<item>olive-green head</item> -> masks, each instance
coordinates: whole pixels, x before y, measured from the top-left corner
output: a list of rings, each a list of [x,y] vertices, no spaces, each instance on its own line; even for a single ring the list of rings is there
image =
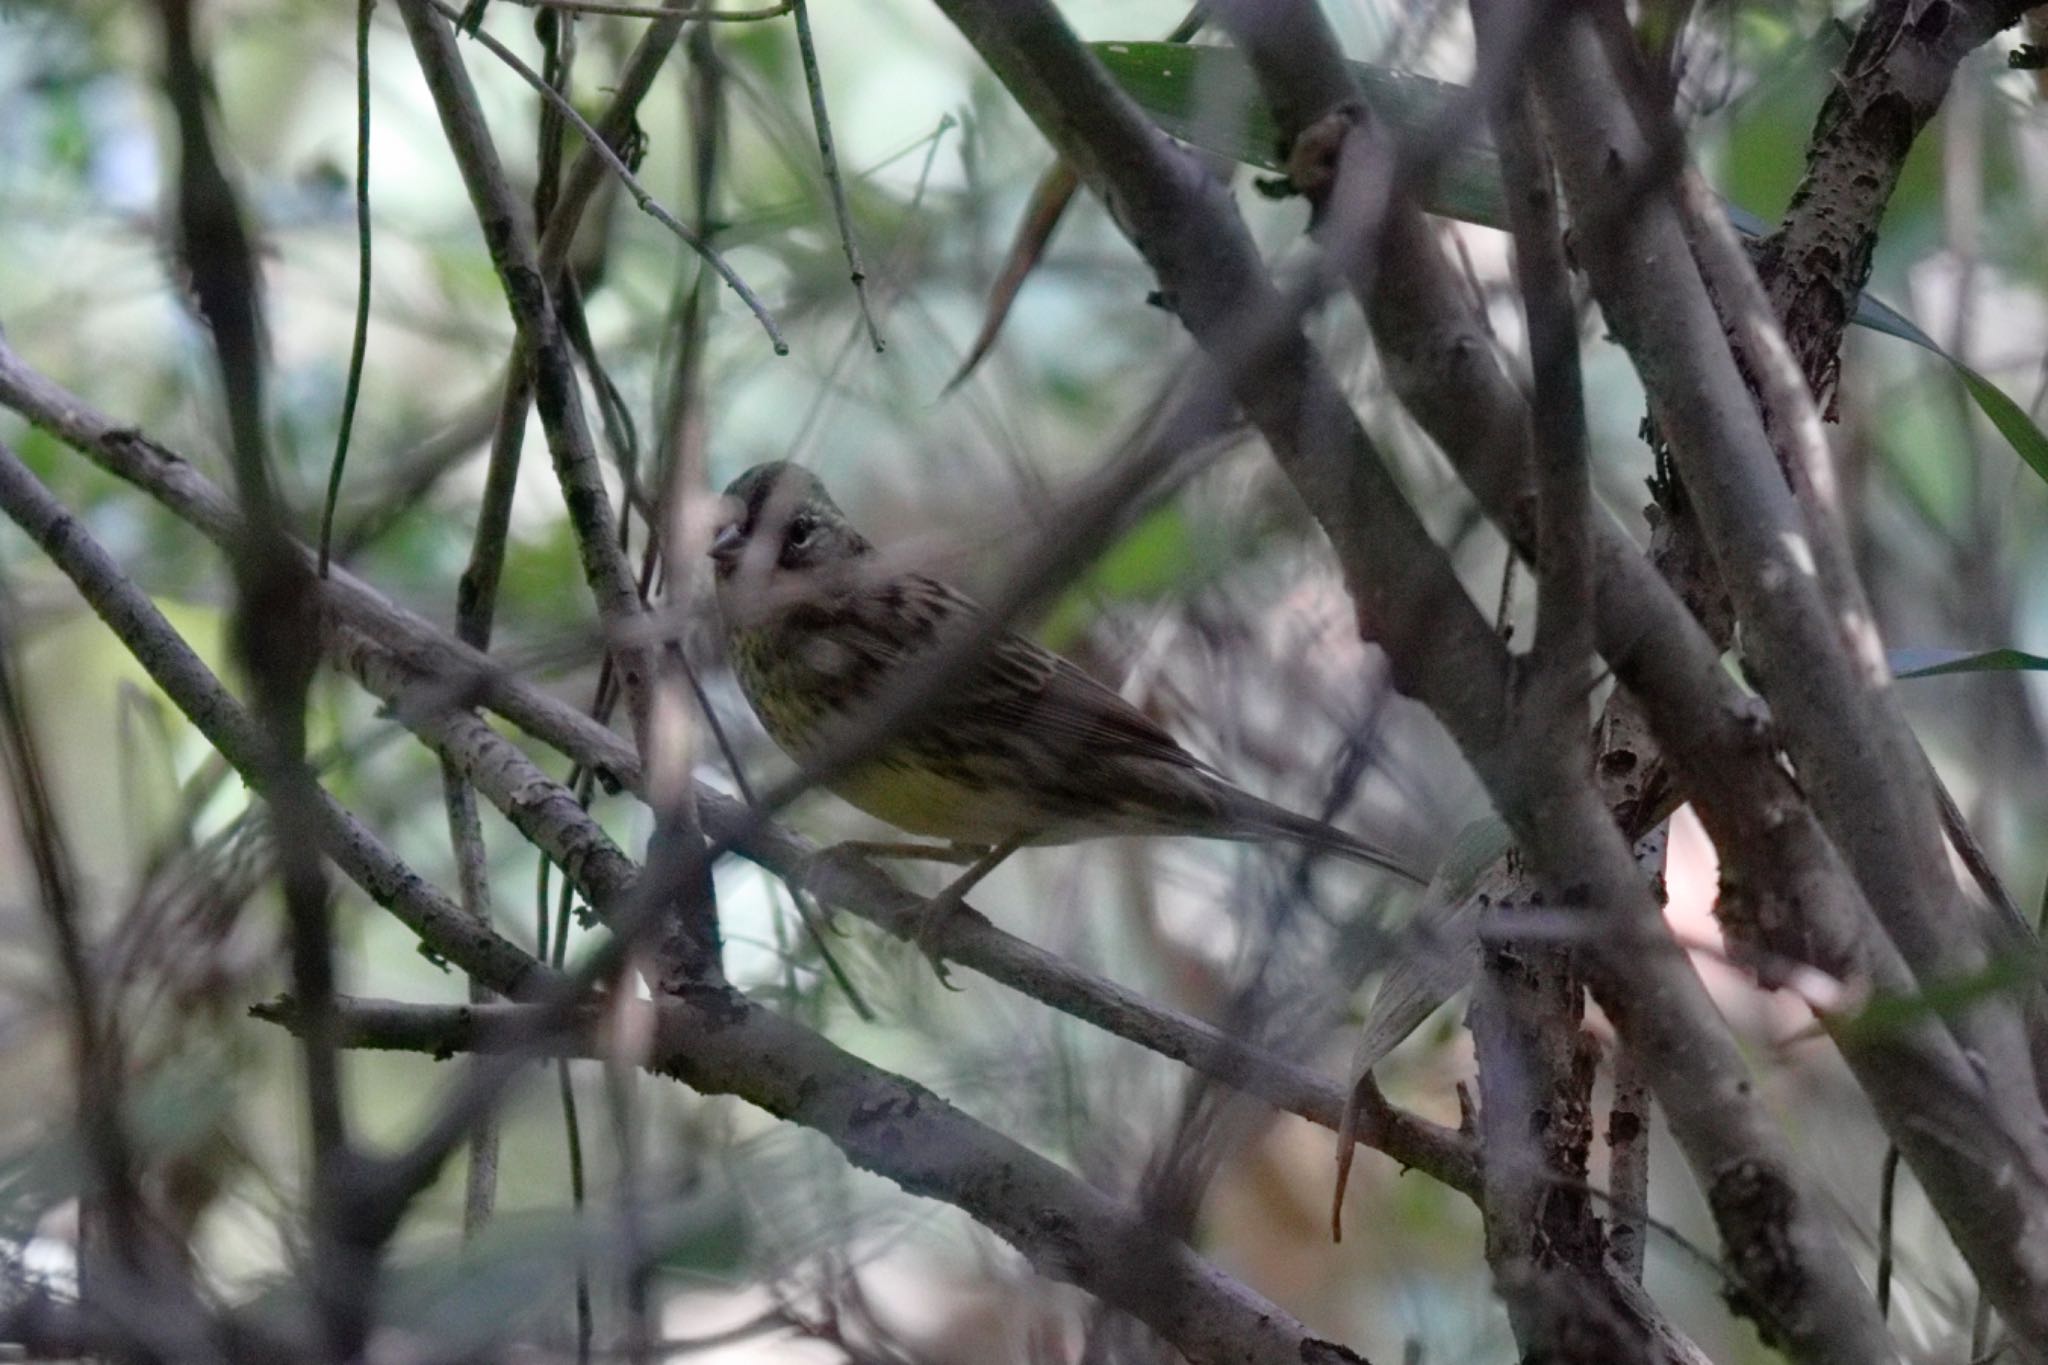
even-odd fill
[[[727,580],[743,563],[758,564],[772,572],[799,574],[868,554],[873,546],[850,525],[819,479],[811,472],[784,460],[755,466],[738,477],[725,489],[725,513],[710,550],[718,579]]]

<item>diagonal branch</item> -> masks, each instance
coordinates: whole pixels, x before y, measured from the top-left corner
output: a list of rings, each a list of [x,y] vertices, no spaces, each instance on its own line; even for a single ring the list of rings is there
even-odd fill
[[[175,705],[258,792],[268,796],[274,779],[265,762],[261,729],[149,599],[6,446],[0,444],[0,507],[43,549]],[[519,947],[469,918],[462,909],[408,868],[346,809],[317,787],[310,832],[318,848],[375,901],[398,918],[440,956],[508,996],[518,998],[534,992],[551,975]]]
[[[486,242],[511,307],[521,346],[532,358],[534,395],[590,587],[611,640],[611,659],[644,758],[664,758],[684,751],[677,742],[659,743],[652,728],[659,718],[677,715],[675,708],[655,707],[656,693],[678,691],[678,680],[662,673],[668,653],[630,628],[645,615],[636,576],[620,539],[582,407],[574,361],[550,295],[549,281],[497,156],[457,46],[454,27],[438,11],[435,0],[399,0],[408,29],[484,232]],[[664,805],[656,812],[664,827],[654,846],[658,856],[680,859],[670,871],[682,876],[686,862],[703,875],[703,883],[675,901],[676,924],[659,939],[663,986],[718,974],[721,949],[715,902],[700,839],[685,827],[688,812]],[[592,135],[586,148],[611,153],[601,137]]]
[[[1805,788],[1922,985],[1969,977],[1990,961],[1983,924],[1950,874],[1924,766],[1896,705],[1869,618],[1834,618],[1821,596],[1805,526],[1728,345],[1669,192],[1651,191],[1623,212],[1613,197],[1619,166],[1632,178],[1652,153],[1589,20],[1576,16],[1557,35],[1553,58],[1537,71],[1538,86],[1557,129],[1561,169],[1583,220],[1600,228],[1581,235],[1582,257],[1612,325],[1637,362],[1737,605],[1747,642]],[[1987,1081],[1971,1097],[2008,1146],[1996,1194],[1970,1185],[1955,1162],[1907,1122],[1899,1135],[1918,1169],[1933,1161],[1941,1167],[1930,1184],[1951,1232],[2016,1333],[2038,1344],[2048,1340],[2048,1263],[2040,1253],[2048,1187],[2038,1098],[2020,1022],[2009,996],[1973,1000],[1952,1022]],[[1998,1144],[1979,1134],[1976,1148]]]
[[[1648,1070],[1689,1159],[1701,1177],[1757,1313],[1806,1355],[1858,1365],[1891,1357],[1891,1343],[1818,1201],[1803,1194],[1782,1135],[1751,1097],[1746,1067],[1697,976],[1675,955],[1622,952],[1622,939],[1662,932],[1660,916],[1621,836],[1586,780],[1514,724],[1508,659],[1387,474],[1336,385],[1273,288],[1235,208],[1199,163],[1169,144],[1088,55],[1048,4],[939,0],[943,8],[1066,159],[1096,188],[1159,277],[1165,295],[1204,350],[1243,359],[1216,369],[1329,534],[1364,632],[1386,647],[1395,684],[1426,702],[1456,739],[1544,880],[1566,903],[1595,910],[1617,931],[1592,950],[1603,1000]],[[1365,235],[1378,219],[1380,179],[1354,161],[1358,198],[1344,208],[1350,229]],[[1259,20],[1261,6],[1234,7],[1247,26]],[[1298,22],[1321,24],[1319,16],[1296,9]],[[1247,333],[1262,343],[1247,355]]]
[[[635,574],[617,540],[617,531],[584,409],[571,351],[561,330],[524,212],[508,183],[456,44],[454,30],[429,0],[399,0],[409,33],[473,203],[523,347],[533,363],[534,398],[579,547],[584,572],[606,627],[617,635],[642,613]],[[617,666],[637,735],[646,738],[654,664],[645,644],[622,641],[614,645]]]
[[[1144,1322],[1192,1361],[1241,1365],[1363,1365],[1357,1353],[1313,1335],[1297,1321],[1107,1196],[908,1079],[877,1068],[725,987],[698,998],[643,1005],[654,1014],[646,1065],[707,1094],[733,1095],[826,1136],[855,1164],[916,1194],[955,1205],[1014,1245],[1046,1277],[1073,1284]],[[432,1053],[466,1039],[492,1045],[519,1006],[408,1006],[379,1001],[349,1001],[347,1028],[355,1042],[421,1047]],[[547,1046],[562,1049],[587,1045],[550,1021]],[[264,1016],[291,1024],[289,1004],[262,1007]]]
[[[998,930],[979,914],[965,910],[950,919],[936,947],[949,959],[977,970],[1033,998],[1333,1130],[1343,1109],[1343,1089],[1302,1066],[1243,1042],[1227,1032],[1149,1001]],[[346,630],[333,643],[338,662],[453,764],[580,888],[602,917],[629,901],[641,875],[567,791],[543,775],[519,749],[471,714],[447,710],[428,711],[407,702],[417,683],[376,641]],[[750,859],[810,888],[821,900],[869,920],[908,943],[920,940],[924,902],[863,859],[821,858],[814,847],[770,825],[739,847]],[[1470,1148],[1460,1136],[1387,1106],[1368,1139],[1391,1156],[1469,1194],[1477,1192],[1477,1176]],[[697,801],[707,835],[719,841],[752,821],[746,806],[702,791]]]
[[[1841,341],[1856,300],[1869,276],[1879,227],[1914,140],[1941,105],[1960,61],[2031,9],[2031,0],[1876,0],[1865,11],[1840,68],[1831,81],[1807,148],[1806,167],[1779,228],[1762,243],[1757,270],[1818,405],[1831,410],[1837,385]]]
[[[1346,1102],[1343,1088],[1291,1062],[1261,1052],[1201,1021],[1167,1010],[997,929],[978,915],[953,916],[940,947],[947,957],[1057,1009],[1226,1081],[1334,1132]],[[328,613],[377,645],[413,674],[415,681],[391,699],[402,722],[422,727],[450,708],[483,704],[533,736],[598,771],[614,786],[644,793],[643,771],[631,746],[611,731],[382,596],[339,567],[323,586]],[[231,543],[239,519],[230,501],[186,460],[133,428],[124,428],[30,368],[0,340],[0,401],[79,450],[103,468],[141,488],[218,544]],[[914,938],[921,899],[869,864],[817,863],[816,847],[719,792],[700,786],[695,793],[706,835],[784,878],[807,883],[822,901],[864,918],[905,940]],[[1469,1147],[1460,1136],[1389,1107],[1359,1140],[1462,1191],[1477,1191],[1477,1176]],[[487,965],[460,944],[460,909],[435,893],[432,904],[399,903],[400,918],[426,941],[439,946],[452,933],[459,951],[442,951],[502,993],[523,994],[505,963]],[[381,905],[396,883],[387,870],[364,884]],[[331,853],[351,876],[362,882],[351,862]],[[411,888],[430,892],[407,872]]]
[[[685,225],[645,188],[607,138],[577,111],[572,103],[502,43],[480,27],[468,33],[538,93],[582,139],[583,151],[620,181],[640,209],[692,249],[740,298],[764,329],[777,355],[788,354],[788,345],[764,304],[707,240]],[[548,234],[545,223],[539,258],[546,265],[548,242],[568,243],[574,233]],[[459,11],[444,0],[432,0],[433,8],[452,24],[460,19]],[[580,211],[585,199],[579,196],[575,207]]]

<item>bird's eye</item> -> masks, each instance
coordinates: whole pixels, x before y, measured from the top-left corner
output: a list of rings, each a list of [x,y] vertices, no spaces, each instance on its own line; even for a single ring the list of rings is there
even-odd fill
[[[811,541],[816,530],[816,522],[810,517],[799,517],[792,522],[789,529],[786,542],[789,547],[796,549],[806,548]]]

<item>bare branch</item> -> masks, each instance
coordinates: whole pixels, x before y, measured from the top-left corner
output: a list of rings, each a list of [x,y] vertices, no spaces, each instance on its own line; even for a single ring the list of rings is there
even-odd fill
[[[1343,1109],[1343,1089],[1299,1065],[1258,1049],[1212,1026],[1148,1001],[997,929],[979,914],[966,910],[949,919],[937,946],[944,956],[1043,1002],[1334,1131]],[[374,693],[387,699],[414,730],[444,753],[588,894],[601,915],[610,913],[633,894],[637,872],[568,793],[534,769],[518,750],[474,717],[452,712],[425,713],[405,703],[410,681],[376,642],[352,632],[337,645],[340,661]],[[738,848],[750,859],[812,890],[823,902],[859,915],[907,942],[918,941],[923,900],[862,859],[820,858],[814,846],[770,824],[755,830]],[[1459,1136],[1390,1107],[1367,1140],[1391,1156],[1469,1194],[1478,1190],[1471,1149]],[[750,811],[736,801],[699,791],[698,808],[708,837],[722,842],[752,824]]]
[[[1614,1306],[1620,1282],[1606,1265],[1606,1235],[1584,1190],[1594,1130],[1592,1096],[1596,1051],[1581,1029],[1585,995],[1581,971],[1570,946],[1513,941],[1487,944],[1469,1016],[1480,1072],[1487,1255],[1525,1358],[1561,1358],[1592,1353],[1614,1360],[1653,1359],[1653,1342]],[[1590,487],[1577,328],[1550,161],[1537,133],[1533,104],[1514,61],[1524,9],[1476,0],[1471,6],[1482,66],[1509,74],[1487,93],[1528,331],[1534,390],[1538,621],[1524,693],[1528,727],[1552,736],[1560,768],[1589,768],[1591,761],[1587,708],[1592,682],[1593,596]],[[1508,908],[1541,904],[1542,896],[1524,878]]]
[[[566,98],[501,42],[481,28],[467,32],[537,92],[581,135],[586,150],[625,186],[639,208],[696,252],[736,294],[761,324],[777,355],[787,355],[789,348],[773,318],[756,294],[711,245],[681,222],[645,188],[603,134],[591,125]],[[460,12],[445,0],[432,0],[433,6],[452,24],[459,20]]]
[[[826,1136],[854,1163],[916,1194],[954,1204],[1010,1242],[1047,1278],[1074,1284],[1144,1322],[1194,1362],[1241,1362],[1245,1365],[1339,1365],[1363,1359],[1340,1345],[1315,1337],[1290,1316],[1046,1159],[978,1122],[929,1090],[863,1061],[723,987],[692,999],[645,1004],[653,1016],[649,1066],[708,1094],[731,1094]],[[348,1011],[350,1036],[365,1043],[440,1052],[465,1039],[498,1046],[507,1033],[531,1035],[501,1024],[517,1006],[408,1006],[369,1001],[362,1012]],[[557,1049],[579,1045],[552,1014],[544,1034]],[[289,1023],[290,1009],[271,1006],[265,1016]]]
[[[507,182],[456,46],[454,30],[429,0],[399,0],[404,17],[476,210],[524,347],[532,359],[536,401],[581,554],[585,574],[606,625],[614,628],[635,619],[642,612],[634,574],[616,542],[616,528],[583,409],[573,360],[557,319],[522,211]],[[643,645],[623,646],[615,655],[636,731],[644,737],[653,666]]]
[[[274,776],[266,765],[263,735],[255,723],[145,595],[7,447],[0,445],[0,508],[37,542],[171,700],[253,787],[268,796]],[[513,999],[535,992],[550,974],[516,945],[480,925],[400,861],[334,799],[316,788],[311,830],[316,846],[369,895],[449,961]]]
[[[842,180],[808,12],[805,0],[790,0],[823,174],[846,260],[856,301],[874,351],[880,353],[886,348],[870,308],[866,292],[866,276]]]
[[[1807,148],[1807,165],[1780,228],[1763,243],[1758,265],[1772,305],[1819,407],[1831,409],[1836,388],[1841,340],[1855,302],[1869,276],[1879,225],[1915,138],[1940,107],[1959,62],[2031,8],[2027,0],[1944,0],[1930,7],[1907,0],[1877,0],[1865,10],[1840,69],[1831,80]]]
[[[279,831],[278,864],[287,914],[290,971],[309,1018],[301,1037],[311,1154],[313,1288],[326,1345],[340,1359],[359,1354],[370,1332],[372,1271],[344,1233],[356,1157],[349,1135],[339,1054],[330,1037],[329,1001],[336,990],[333,935],[325,868],[308,836],[319,820],[317,787],[305,763],[307,693],[318,664],[317,594],[306,566],[288,543],[287,517],[270,468],[264,388],[265,356],[259,280],[237,193],[214,150],[207,106],[212,80],[198,53],[193,30],[193,0],[162,0],[166,91],[176,119],[180,149],[176,204],[181,254],[198,308],[210,328],[222,382],[237,489],[244,509],[243,536],[230,555],[236,579],[235,645],[246,672],[268,790]]]
[[[940,0],[946,11],[1060,151],[1105,197],[1156,273],[1184,323],[1204,347],[1237,359],[1217,369],[1329,534],[1365,633],[1386,645],[1396,686],[1426,701],[1460,744],[1547,884],[1611,917],[1615,928],[1659,933],[1661,921],[1622,838],[1580,771],[1564,770],[1518,737],[1508,717],[1508,660],[1377,457],[1338,389],[1279,300],[1233,206],[1198,164],[1174,148],[1114,86],[1047,4]],[[1747,1095],[1747,1073],[1722,1020],[1688,965],[1673,956],[1621,953],[1610,943],[1597,948],[1606,1005],[1642,1055],[1718,1216],[1759,1314],[1815,1358],[1866,1364],[1893,1354],[1887,1335],[1816,1200],[1799,1196],[1782,1135]],[[1360,235],[1377,220],[1380,199],[1369,162],[1344,219]],[[1269,29],[1274,16],[1248,5],[1223,13]],[[1314,12],[1295,9],[1288,28],[1313,24],[1327,36]],[[1290,67],[1273,73],[1277,85],[1314,79]]]
[[[1551,59],[1537,65],[1534,78],[1557,131],[1557,150],[1567,189],[1584,220],[1600,226],[1580,237],[1581,254],[1611,323],[1638,365],[1735,598],[1749,648],[1805,788],[1921,983],[1966,978],[1989,962],[1984,925],[1953,880],[1917,746],[1900,718],[1871,620],[1836,620],[1815,582],[1807,524],[1795,505],[1691,255],[1680,218],[1668,194],[1651,192],[1620,210],[1614,191],[1652,155],[1590,21],[1575,15],[1553,37]],[[2017,1333],[2048,1343],[2048,1272],[2031,1229],[2048,1225],[2039,1099],[2012,1000],[1999,997],[1975,1000],[1953,1023],[1992,1080],[1959,1092],[1996,1122],[2000,1139],[1965,1133],[1975,1150],[1962,1164],[1925,1139],[1916,1118],[1894,1129],[1967,1257]],[[1986,1198],[1983,1163],[2010,1172],[2000,1197]]]

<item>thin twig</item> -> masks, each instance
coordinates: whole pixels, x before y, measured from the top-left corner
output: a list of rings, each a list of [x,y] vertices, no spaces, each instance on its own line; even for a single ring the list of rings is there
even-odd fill
[[[570,1175],[572,1209],[580,1219],[586,1203],[585,1169],[581,1128],[568,1059],[562,1058],[556,1064],[559,1103],[563,1117],[567,1164]],[[594,1336],[589,1268],[587,1258],[578,1252],[574,1292],[578,1365],[589,1365]]]
[[[866,277],[840,172],[806,0],[788,0],[795,24],[801,61],[810,103],[822,168],[856,299],[874,351],[880,353],[886,349],[866,297]]]
[[[0,762],[4,762],[18,832],[33,866],[38,898],[54,945],[57,971],[69,1017],[69,1037],[77,1128],[92,1180],[81,1197],[78,1248],[81,1302],[94,1302],[102,1263],[125,1282],[140,1283],[151,1268],[145,1255],[145,1219],[125,1117],[127,1090],[118,1016],[104,1008],[99,987],[103,975],[92,958],[78,897],[78,875],[50,793],[33,726],[16,683],[14,609],[8,602],[0,626]]]
[[[690,247],[736,292],[769,336],[776,355],[788,355],[789,348],[773,318],[759,298],[722,257],[681,222],[646,189],[604,138],[557,92],[513,52],[481,28],[470,35],[557,108],[583,138],[585,143],[626,187],[638,207]],[[460,11],[446,0],[429,0],[435,10],[452,22],[460,20]]]
[[[372,233],[369,196],[371,109],[369,40],[375,0],[358,0],[356,35],[357,129],[356,207],[358,246],[357,299],[348,372],[320,526],[317,573],[323,578],[327,575],[333,528],[366,358],[372,277]]]
[[[461,905],[466,914],[485,926],[493,921],[487,858],[475,796],[458,771],[444,762],[442,766],[443,794],[456,865]],[[472,1239],[488,1225],[495,1207],[500,1135],[494,1122],[479,1126],[470,1144],[464,1194],[463,1234]],[[469,984],[470,999],[477,1003],[496,998],[486,985],[472,978]]]
[[[212,78],[197,49],[193,0],[163,0],[164,83],[178,129],[179,163],[175,200],[181,255],[198,309],[209,326],[221,382],[244,532],[232,555],[236,586],[235,643],[251,689],[260,760],[269,775],[288,931],[288,957],[294,988],[306,1002],[310,1024],[300,1042],[311,1150],[309,1218],[313,1294],[326,1347],[342,1359],[359,1354],[370,1331],[372,1269],[348,1242],[350,1183],[357,1157],[350,1139],[340,1058],[331,1037],[331,1001],[336,989],[332,916],[326,869],[308,836],[319,817],[316,785],[305,763],[307,702],[318,655],[315,582],[290,544],[286,508],[273,479],[266,427],[264,322],[254,250],[235,188],[214,146],[208,104]]]

